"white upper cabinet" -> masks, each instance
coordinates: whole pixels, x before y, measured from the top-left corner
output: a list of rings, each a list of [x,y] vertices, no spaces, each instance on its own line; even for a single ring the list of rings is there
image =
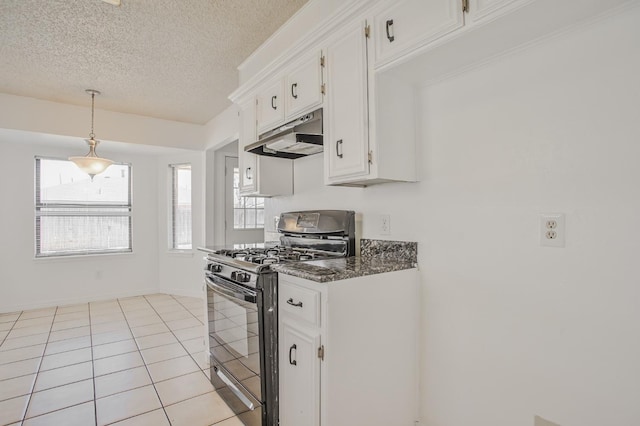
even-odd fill
[[[322,104],[323,100],[323,75],[322,71],[323,53],[319,50],[315,50],[310,54],[304,55],[300,60],[296,62],[277,78],[264,85],[256,91],[257,107],[257,130],[259,134],[272,129],[293,119],[303,113],[309,112]]]
[[[245,152],[243,148],[256,140],[256,133],[255,102],[253,99],[240,105],[239,119],[240,123],[239,136],[239,144],[238,163],[240,175],[240,191],[241,195],[255,193],[257,189],[257,185],[255,177],[257,173],[257,160],[255,155]]]
[[[339,183],[349,178],[368,175],[369,171],[368,153],[369,151],[367,85],[368,81],[367,48],[367,38],[365,34],[365,21],[351,27],[350,31],[337,38],[327,49],[327,102],[325,126],[325,175],[327,183]]]
[[[284,121],[285,115],[285,99],[284,94],[283,79],[279,78],[263,87],[257,94],[257,121],[258,133],[271,129]]]
[[[469,23],[473,23],[481,21],[485,19],[492,19],[512,9],[512,7],[516,7],[534,0],[468,0],[469,4],[469,18],[468,16]]]
[[[463,0],[402,0],[398,1],[387,2],[387,6],[375,14],[373,21],[373,31],[375,39],[375,67],[386,64],[459,28],[464,25]]]
[[[415,104],[415,91],[413,87],[396,82],[389,82],[374,74],[370,62],[372,33],[367,21],[363,20],[348,27],[328,43],[326,64],[327,74],[326,120],[324,124],[325,170],[325,183],[331,185],[353,185],[362,186],[395,181],[416,181],[415,129],[414,112],[409,106]]]
[[[256,118],[257,102],[253,98],[240,104],[240,118],[238,163],[240,175],[240,196],[257,196],[268,197],[280,195],[291,195],[293,191],[293,165],[292,160],[278,158],[258,156],[252,153],[245,151],[245,147],[256,141],[257,136]]]
[[[316,52],[304,58],[291,69],[287,74],[285,88],[286,116],[287,120],[296,118],[297,115],[306,112],[322,103],[323,99],[322,62],[322,52]]]

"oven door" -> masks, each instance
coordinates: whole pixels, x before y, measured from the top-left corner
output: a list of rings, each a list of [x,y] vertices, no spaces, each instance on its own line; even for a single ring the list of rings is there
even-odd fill
[[[207,273],[205,277],[207,288],[209,347],[211,358],[211,380],[218,391],[236,414],[260,408],[263,404],[261,376],[262,355],[260,337],[260,331],[263,326],[259,313],[262,308],[262,291],[248,288],[211,273]]]

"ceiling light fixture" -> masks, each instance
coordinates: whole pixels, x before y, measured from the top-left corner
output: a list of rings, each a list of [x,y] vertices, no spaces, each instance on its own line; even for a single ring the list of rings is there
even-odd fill
[[[107,3],[111,4],[115,6],[120,6],[121,2],[121,0],[101,0]]]
[[[92,102],[91,107],[91,131],[89,135],[90,139],[85,139],[89,146],[89,153],[83,157],[69,157],[69,160],[76,164],[79,168],[90,176],[93,181],[94,176],[106,170],[114,162],[104,158],[97,157],[95,150],[100,141],[95,139],[94,130],[94,103],[95,95],[100,95],[99,91],[91,89],[87,89],[86,92],[91,95]]]

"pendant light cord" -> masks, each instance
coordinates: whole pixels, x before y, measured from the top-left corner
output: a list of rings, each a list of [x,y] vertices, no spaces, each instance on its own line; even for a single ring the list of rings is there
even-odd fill
[[[91,94],[92,100],[92,104],[91,113],[92,111],[91,118],[91,128],[90,139],[94,140],[94,105],[95,93],[92,92]]]

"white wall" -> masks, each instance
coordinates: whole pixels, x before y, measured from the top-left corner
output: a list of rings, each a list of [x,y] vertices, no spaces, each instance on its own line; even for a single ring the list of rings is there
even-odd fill
[[[637,164],[640,154],[640,43],[640,9],[634,9],[493,62],[484,67],[419,91],[421,182],[413,184],[384,184],[363,189],[322,186],[322,155],[295,161],[295,196],[269,199],[266,218],[287,210],[323,208],[355,209],[362,221],[362,238],[380,238],[374,224],[378,214],[391,214],[391,235],[381,238],[418,241],[423,297],[421,423],[430,426],[530,426],[536,413],[563,426],[628,426],[640,424],[640,274],[636,262],[640,248],[640,168]],[[544,248],[539,245],[539,213],[564,212],[567,220],[566,248]]]
[[[201,284],[199,256],[194,252],[189,258],[167,255],[166,212],[168,208],[166,170],[169,163],[186,161],[193,162],[194,246],[202,245],[204,238],[204,162],[202,148],[205,144],[205,127],[140,116],[96,110],[96,135],[102,142],[98,149],[99,154],[116,161],[129,162],[133,167],[133,254],[89,256],[60,259],[34,259],[34,155],[45,155],[66,158],[70,155],[84,155],[89,150],[82,138],[87,136],[90,122],[90,108],[0,94],[0,192],[5,200],[0,211],[0,224],[5,243],[0,250],[0,312],[118,297],[162,291],[194,295]]]
[[[143,116],[113,112],[99,109],[99,98],[96,98],[95,129],[96,138],[103,141],[116,141],[134,144],[141,144],[188,149],[202,149],[205,137],[204,126],[152,118]],[[0,93],[0,129],[9,129],[84,138],[88,137],[91,121],[91,111],[88,97],[87,107],[83,107]]]
[[[109,152],[109,159],[132,163],[133,201],[132,221],[133,253],[112,255],[41,259],[34,259],[34,237],[34,159],[35,155],[65,158],[70,154],[69,148],[43,143],[25,143],[5,136],[0,139],[0,193],[3,199],[0,209],[0,233],[2,240],[0,247],[0,312],[14,311],[24,309],[157,292],[157,249],[158,245],[156,208],[157,204],[156,158],[136,153],[121,153]]]

